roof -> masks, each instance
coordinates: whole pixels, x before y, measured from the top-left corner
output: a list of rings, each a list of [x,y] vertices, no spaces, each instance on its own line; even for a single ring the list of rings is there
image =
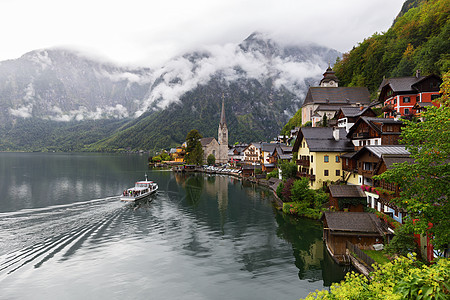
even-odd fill
[[[261,143],[261,151],[272,153],[273,153],[274,149],[281,144],[277,143]]]
[[[390,87],[393,91],[394,92],[416,92],[417,90],[415,86],[417,84],[421,82],[430,78],[434,77],[440,80],[441,78],[434,74],[430,74],[432,75],[424,76],[416,76],[404,77],[388,78],[383,80],[379,87],[379,91],[380,91],[387,86],[391,86]]]
[[[211,142],[216,139],[213,137],[206,137],[208,138],[204,138],[200,139],[200,140],[202,147],[204,147],[211,143]]]
[[[383,153],[382,158],[388,170],[392,168],[394,163],[399,163],[408,162],[409,164],[413,164],[415,160],[411,157],[408,155],[397,155],[388,154],[384,154]]]
[[[222,109],[221,114],[220,123],[219,123],[221,126],[226,125],[225,112],[224,105],[224,101],[222,98]]]
[[[343,106],[341,105],[331,105],[321,104],[316,108],[315,112],[322,111],[337,111]],[[345,104],[348,105],[350,104]]]
[[[354,185],[330,185],[329,188],[332,197],[337,198],[344,198],[342,197],[349,198],[366,198],[366,197],[365,193],[361,190],[360,186]]]
[[[365,122],[366,123],[373,129],[377,132],[381,134],[385,133],[390,134],[400,134],[400,132],[387,132],[383,131],[382,125],[387,124],[396,124],[400,125],[404,122],[400,120],[396,120],[392,118],[381,118],[373,117],[361,116],[349,130],[347,134],[348,137],[352,137],[353,132],[353,130],[354,132],[361,122]]]
[[[381,224],[380,220],[372,213],[360,212],[324,212],[322,218],[327,220],[326,221],[329,229],[333,231],[337,231],[358,232],[378,234],[382,235]]]
[[[305,138],[309,148],[313,152],[344,152],[353,151],[354,146],[350,140],[346,136],[346,130],[343,128],[339,128],[339,140],[335,140],[333,136],[333,128],[329,127],[302,127],[299,132],[299,134],[293,149],[293,151],[298,151],[299,146],[303,136]]]
[[[306,96],[303,106],[309,103],[319,104],[328,104],[333,105],[340,104],[347,105],[359,103],[364,104],[370,104],[370,94],[367,87],[337,87],[333,88],[327,87],[310,87]]]
[[[402,145],[367,145],[358,151],[358,152],[365,148],[379,158],[380,158],[384,155],[388,154],[401,155],[409,156],[410,152]]]
[[[374,117],[375,115],[375,114],[370,107],[368,107],[361,109],[360,107],[350,106],[344,106],[340,108],[340,109],[345,117],[356,117],[360,116],[364,114],[373,113]],[[339,113],[340,112],[336,113],[339,114]]]

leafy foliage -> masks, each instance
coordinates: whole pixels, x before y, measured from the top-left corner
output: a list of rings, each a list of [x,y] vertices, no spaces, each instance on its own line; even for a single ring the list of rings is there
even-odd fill
[[[202,163],[203,157],[203,151],[202,146],[200,140],[202,137],[199,132],[195,129],[194,129],[190,131],[186,137],[186,154],[185,159],[188,164],[196,164],[198,165]]]
[[[413,228],[407,225],[403,225],[396,229],[394,237],[386,247],[386,251],[391,254],[396,254],[405,256],[409,253],[416,251],[416,245],[413,232]]]
[[[284,126],[281,131],[281,135],[285,135],[289,136],[290,135],[290,131],[296,127],[300,127],[302,123],[301,113],[301,109],[299,109],[289,121]]]
[[[213,154],[209,154],[207,158],[207,164],[209,165],[213,165],[215,164],[215,160],[216,160],[214,155]]]
[[[366,39],[348,53],[344,54],[342,60],[337,61],[334,68],[342,86],[367,86],[370,92],[374,94],[377,90],[384,77],[412,76],[417,69],[421,70],[423,74],[442,74],[450,68],[450,0],[444,0],[428,1],[422,0],[417,3],[408,3],[404,9],[411,7],[406,13],[402,12],[388,31],[382,34],[377,33]]]
[[[266,178],[267,180],[271,178],[277,178],[280,176],[278,175],[279,173],[278,169],[275,169],[273,170],[266,175]]]
[[[375,271],[370,274],[372,278],[370,281],[363,274],[357,274],[353,272],[347,273],[345,280],[338,284],[333,284],[329,291],[317,291],[309,294],[305,299],[389,299],[393,300],[408,299],[447,299],[450,292],[450,260],[446,258],[438,260],[437,263],[430,266],[424,265],[417,261],[413,255],[408,257],[401,257],[379,267],[375,265]]]
[[[433,244],[436,249],[445,250],[450,240],[450,215],[450,206],[449,202],[450,190],[450,166],[448,162],[450,151],[450,107],[443,106],[439,108],[431,107],[421,115],[426,119],[422,122],[416,123],[409,121],[405,121],[406,125],[402,132],[402,140],[414,159],[414,164],[403,163],[397,165],[375,178],[398,184],[401,189],[400,197],[394,200],[398,206],[403,207],[409,214],[411,218],[410,222],[415,219],[414,227],[416,233],[424,233],[429,232],[434,234]],[[429,223],[433,224],[429,230]]]
[[[284,179],[295,178],[297,171],[297,167],[295,163],[293,162],[282,161],[279,165],[278,165],[282,172],[282,178]]]

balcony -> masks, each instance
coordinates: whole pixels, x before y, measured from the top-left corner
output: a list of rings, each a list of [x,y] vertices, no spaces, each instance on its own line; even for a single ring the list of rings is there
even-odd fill
[[[389,112],[394,110],[394,105],[390,104],[387,105],[382,107],[382,111],[385,112]]]
[[[363,175],[363,176],[368,178],[372,178],[373,175],[374,177],[374,171],[372,170],[361,170],[361,175]]]
[[[297,172],[297,177],[306,177],[313,181],[315,180],[315,175],[312,175],[305,172]]]
[[[309,159],[297,159],[296,162],[297,165],[305,167],[309,167],[310,166],[310,162]]]
[[[353,138],[369,138],[370,136],[368,131],[366,132],[361,132],[355,133],[353,134]]]

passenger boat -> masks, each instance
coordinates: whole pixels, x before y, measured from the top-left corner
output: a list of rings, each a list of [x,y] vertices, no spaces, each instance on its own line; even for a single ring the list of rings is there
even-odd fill
[[[128,202],[133,202],[144,198],[154,193],[158,190],[158,186],[155,182],[147,180],[147,175],[145,175],[145,180],[136,182],[134,187],[124,190],[121,197],[120,198],[121,201]]]

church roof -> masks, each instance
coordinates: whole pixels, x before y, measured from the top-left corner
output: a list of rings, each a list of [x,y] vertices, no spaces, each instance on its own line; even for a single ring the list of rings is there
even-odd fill
[[[310,87],[309,89],[303,105],[304,106],[311,103],[313,104],[332,105],[343,105],[360,104],[364,104],[368,105],[370,102],[370,94],[367,87],[337,87],[333,88],[325,87]]]
[[[213,137],[206,137],[208,138],[204,138],[200,139],[200,140],[202,147],[205,147],[206,146],[215,140],[215,138]]]

